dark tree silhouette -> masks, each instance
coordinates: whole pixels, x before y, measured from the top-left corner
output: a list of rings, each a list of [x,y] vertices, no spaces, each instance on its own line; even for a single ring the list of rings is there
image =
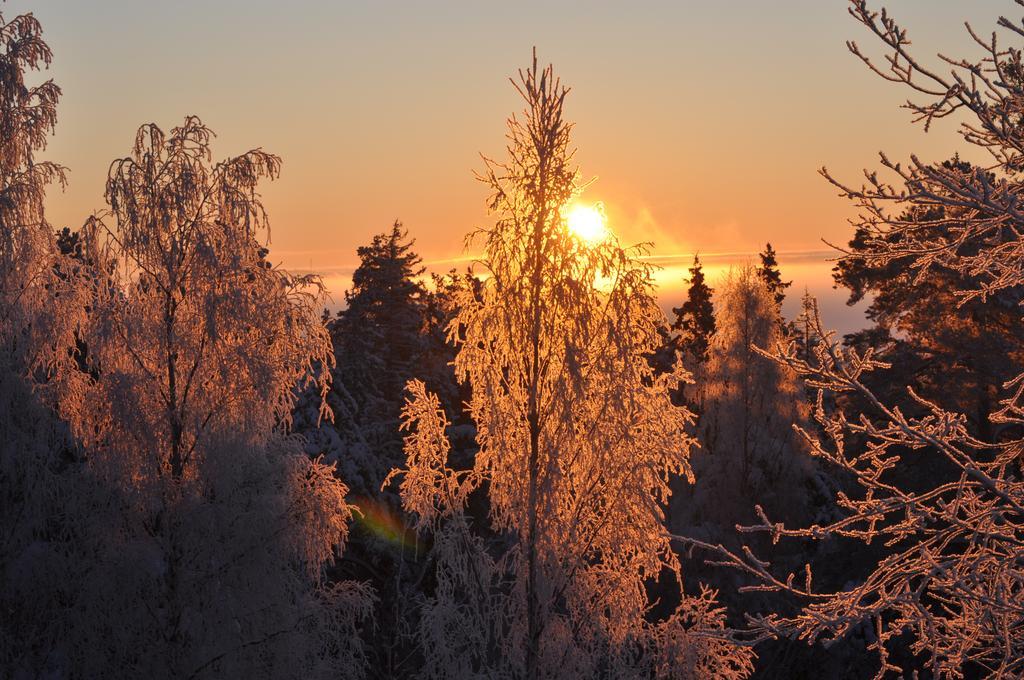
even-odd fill
[[[835,283],[850,290],[848,304],[855,304],[870,296],[871,300],[865,314],[875,325],[845,338],[848,345],[863,348],[870,346],[892,366],[884,381],[897,386],[912,385],[921,396],[937,399],[967,416],[973,432],[988,442],[995,436],[990,416],[997,408],[1002,385],[1024,369],[1024,330],[1019,307],[1024,297],[1023,286],[1008,286],[985,296],[964,301],[956,292],[978,286],[979,278],[946,265],[935,265],[923,276],[907,266],[912,260],[910,255],[882,261],[876,255],[904,245],[908,236],[901,230],[874,236],[866,227],[859,227],[847,246],[848,256],[838,262],[833,271]],[[954,239],[953,223],[966,215],[964,209],[957,206],[931,205],[907,209],[898,219],[913,227],[916,238]],[[941,164],[942,169],[970,175],[981,173],[991,184],[996,176],[955,157]],[[977,253],[978,244],[964,244],[963,254]],[[902,408],[915,409],[907,399]],[[885,386],[878,383],[875,387],[884,392]]]
[[[402,460],[402,438],[399,428],[404,389],[407,381],[419,375],[420,362],[423,356],[426,291],[418,279],[424,272],[419,255],[413,250],[414,242],[400,222],[396,221],[389,231],[374,236],[370,244],[358,248],[359,265],[353,273],[352,288],[346,292],[346,307],[330,325],[336,359],[331,404],[337,419],[336,426],[343,440],[357,440],[367,447],[366,469],[359,471],[366,487],[362,492],[376,492],[387,472]]]
[[[759,256],[762,264],[756,269],[759,276],[773,296],[776,306],[780,308],[785,298],[785,290],[792,285],[792,281],[784,282],[779,271],[776,253],[769,241]]]
[[[677,316],[670,327],[678,334],[678,349],[684,357],[684,363],[688,368],[706,363],[708,356],[708,349],[711,337],[715,331],[714,309],[712,300],[713,290],[707,283],[699,257],[695,255],[693,264],[689,270],[690,276],[688,280],[688,297],[681,307],[674,308],[673,313]]]
[[[700,412],[700,396],[702,388],[702,372],[708,358],[708,349],[711,337],[715,331],[715,322],[712,298],[714,290],[707,284],[699,256],[695,255],[693,264],[689,270],[687,299],[680,307],[672,308],[675,318],[670,325],[660,325],[658,331],[660,340],[658,348],[650,357],[651,365],[658,374],[671,371],[675,363],[681,360],[685,368],[693,374],[695,379],[692,384],[679,384],[673,391],[673,402],[679,404],[684,404],[696,413]]]

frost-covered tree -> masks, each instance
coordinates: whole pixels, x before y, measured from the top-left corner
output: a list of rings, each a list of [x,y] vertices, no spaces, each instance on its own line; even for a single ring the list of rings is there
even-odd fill
[[[47,289],[55,259],[56,251],[52,230],[45,218],[43,204],[47,186],[55,182],[64,183],[65,169],[54,163],[36,159],[36,154],[43,149],[56,124],[56,107],[61,91],[51,79],[33,86],[25,77],[32,71],[48,68],[53,55],[42,37],[41,25],[30,15],[22,15],[8,21],[0,15],[0,178],[0,322],[5,360],[26,363],[34,361],[33,350],[47,343],[34,342],[32,334],[43,320],[40,312],[50,295]]]
[[[806,288],[801,299],[801,310],[792,325],[792,334],[795,345],[795,352],[805,361],[810,363],[814,354],[814,348],[820,343],[821,338],[817,336],[815,326],[815,319],[819,316],[818,303]]]
[[[59,607],[65,605],[76,578],[76,565],[67,548],[72,517],[65,509],[72,503],[65,473],[74,463],[66,433],[49,406],[47,379],[54,372],[73,363],[74,331],[84,308],[66,277],[57,276],[58,269],[71,270],[62,259],[43,209],[47,186],[64,181],[64,168],[38,157],[55,126],[60,89],[50,80],[33,84],[31,72],[48,68],[52,56],[37,19],[27,14],[8,20],[0,14],[0,613],[0,668],[6,677],[39,677],[53,674],[54,652],[63,643]]]
[[[985,297],[962,302],[957,292],[978,284],[977,278],[945,266],[931,266],[927,276],[917,278],[909,257],[896,258],[883,262],[870,255],[881,248],[900,247],[901,232],[886,234],[884,246],[877,237],[860,226],[846,247],[850,256],[838,262],[834,270],[835,282],[850,289],[850,304],[871,297],[865,313],[874,326],[845,339],[857,348],[871,343],[880,359],[894,365],[887,375],[888,381],[910,386],[927,399],[942,397],[944,406],[967,415],[972,433],[987,441],[995,434],[989,416],[998,409],[1000,386],[1024,369],[1024,326],[1020,318],[1019,302],[1024,298],[1024,288],[1011,285]],[[919,235],[954,237],[948,226],[948,216],[962,216],[963,209],[952,206],[910,206],[898,219],[907,223],[917,223]],[[868,382],[885,399],[913,412],[914,405],[901,398],[902,388],[892,393],[882,384],[873,384],[870,376]],[[955,157],[942,164],[968,174],[985,171]]]
[[[757,522],[755,503],[777,519],[793,524],[813,521],[833,496],[833,482],[822,475],[803,439],[793,430],[793,423],[808,424],[809,414],[805,388],[794,371],[759,354],[756,348],[774,346],[783,338],[775,297],[754,267],[748,264],[732,270],[717,284],[715,328],[708,350],[708,361],[695,388],[701,407],[696,433],[700,446],[691,454],[695,483],[677,486],[669,508],[669,528],[677,535],[736,550],[746,543],[781,568],[792,568],[815,554],[814,546],[791,543],[773,546],[767,539],[754,542],[736,530],[737,525]],[[745,578],[695,561],[689,572],[716,586],[730,611],[747,613],[762,612],[779,604],[781,598],[740,592]],[[759,648],[758,670],[778,672],[777,663],[793,663],[790,649],[779,643]]]
[[[87,260],[95,265],[78,277],[92,296],[82,331],[90,371],[68,370],[57,376],[60,410],[87,459],[83,476],[95,489],[80,501],[90,518],[76,544],[81,553],[82,582],[73,609],[64,613],[66,672],[88,678],[107,673],[158,678],[245,677],[331,677],[360,674],[359,648],[352,635],[356,619],[367,611],[369,594],[353,584],[322,585],[323,570],[345,543],[351,511],[333,468],[303,454],[299,440],[286,434],[298,388],[324,375],[331,362],[329,335],[319,316],[323,301],[318,279],[293,276],[270,265],[261,241],[269,226],[257,192],[259,180],[277,176],[280,159],[258,149],[217,163],[211,162],[210,131],[194,116],[166,134],[153,123],[139,128],[131,155],[111,163],[106,189],[109,213],[89,219],[86,228]]]
[[[481,178],[490,188],[494,226],[481,231],[485,272],[479,296],[466,289],[450,329],[458,344],[455,371],[473,388],[469,406],[479,447],[472,469],[459,471],[449,466],[448,421],[436,397],[413,381],[406,410],[408,468],[400,472],[403,503],[421,527],[435,530],[437,592],[425,603],[421,633],[428,677],[741,677],[749,671],[752,651],[731,641],[709,591],[687,598],[666,620],[652,621],[646,583],[667,572],[682,580],[664,523],[662,505],[668,501],[670,476],[689,473],[689,411],[671,406],[670,387],[685,377],[680,368],[656,377],[646,358],[656,346],[661,313],[653,297],[650,271],[611,237],[589,246],[567,229],[563,208],[581,191],[570,145],[570,124],[562,117],[566,88],[535,60],[515,84],[526,103],[524,115],[509,118],[506,161],[489,161]],[[493,539],[472,526],[464,508],[476,489],[486,493]]]
[[[822,339],[809,363],[790,349],[778,359],[803,374],[820,395],[814,415],[821,429],[800,429],[816,455],[849,474],[860,488],[837,499],[843,517],[827,524],[793,529],[766,517],[750,531],[764,531],[774,539],[831,539],[887,548],[862,577],[837,590],[819,590],[808,569],[801,579],[788,579],[751,555],[719,554],[719,559],[758,578],[760,587],[798,595],[804,606],[796,615],[777,614],[754,618],[753,626],[773,634],[810,640],[836,638],[865,630],[881,662],[877,678],[900,672],[891,654],[905,647],[935,676],[949,678],[970,676],[1019,677],[1024,673],[1024,529],[1024,485],[1021,475],[1024,375],[1007,382],[1000,410],[992,415],[993,441],[984,441],[971,432],[967,415],[945,406],[948,395],[938,393],[928,400],[909,386],[904,393],[916,411],[895,405],[871,386],[891,370],[870,347],[844,347],[815,320],[813,331]],[[891,179],[870,171],[862,187],[847,186],[827,175],[859,208],[862,216],[857,226],[869,247],[849,256],[880,267],[897,264],[911,286],[921,286],[944,271],[959,274],[958,304],[987,299],[1024,284],[1024,215],[1020,210],[1024,156],[1022,50],[1014,45],[1024,39],[1024,24],[1000,17],[997,30],[986,38],[969,28],[969,34],[985,56],[977,61],[942,58],[944,72],[929,66],[911,53],[909,35],[887,12],[869,9],[866,0],[850,0],[850,14],[886,47],[882,66],[853,43],[848,46],[878,74],[909,89],[919,100],[906,105],[926,127],[949,117],[961,117],[964,142],[988,158],[985,169],[911,159],[907,164],[896,164],[883,155],[881,164]],[[911,464],[949,467],[955,473],[939,484],[900,480],[901,469]],[[845,405],[867,404],[860,412]]]
[[[41,27],[32,15],[21,15],[7,22],[0,16],[0,179],[0,226],[0,301],[3,305],[0,320],[5,350],[29,358],[34,348],[46,345],[22,334],[40,331],[35,327],[44,320],[36,317],[49,294],[47,287],[56,251],[52,230],[44,218],[43,202],[47,186],[55,182],[64,183],[65,169],[52,162],[37,160],[34,155],[43,149],[56,123],[56,107],[61,91],[51,79],[36,85],[26,81],[27,72],[49,67],[52,56],[50,49],[43,40]]]
[[[71,359],[65,350],[81,315],[67,312],[75,308],[74,291],[55,272],[61,259],[52,228],[45,219],[43,202],[48,185],[65,183],[65,169],[57,164],[36,158],[56,125],[60,89],[51,79],[34,85],[27,77],[31,71],[48,68],[52,58],[51,50],[42,38],[42,27],[32,15],[26,14],[7,21],[0,14],[0,339],[6,367],[21,379],[30,370],[43,377]]]
[[[456,343],[449,342],[449,328],[459,311],[459,301],[466,293],[479,301],[482,294],[482,281],[468,269],[462,272],[452,268],[446,275],[431,274],[431,283],[425,298],[424,348],[419,373],[430,390],[436,393],[450,418],[458,424],[469,424],[464,412],[464,405],[469,399],[471,392],[468,384],[457,382],[453,369]]]
[[[716,327],[708,352],[708,361],[702,386],[703,407],[698,429],[701,448],[691,456],[697,481],[677,506],[674,520],[681,529],[709,525],[711,533],[733,535],[736,522],[755,520],[751,499],[788,520],[807,520],[809,515],[810,488],[815,479],[807,448],[792,429],[792,424],[806,422],[808,414],[803,402],[803,388],[794,372],[759,355],[756,348],[774,346],[781,340],[775,297],[756,269],[748,265],[730,271],[718,289]]]

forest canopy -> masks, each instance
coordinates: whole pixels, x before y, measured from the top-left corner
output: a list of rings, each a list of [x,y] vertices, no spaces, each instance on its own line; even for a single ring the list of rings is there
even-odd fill
[[[881,158],[856,184],[823,169],[823,179],[858,211],[846,244],[836,250],[833,281],[866,309],[866,328],[841,337],[825,325],[813,295],[798,296],[768,233],[758,257],[713,278],[695,253],[679,300],[660,300],[648,244],[626,244],[577,164],[570,90],[536,55],[510,80],[522,108],[506,120],[503,155],[484,157],[476,173],[488,218],[467,235],[468,269],[428,273],[412,226],[395,219],[361,247],[341,308],[333,311],[322,277],[275,265],[264,187],[279,177],[284,160],[260,147],[222,158],[213,131],[194,114],[169,127],[144,122],[112,155],[98,209],[75,227],[47,221],[48,193],[67,184],[68,169],[43,157],[57,127],[61,90],[45,73],[55,58],[34,16],[0,16],[0,671],[10,678],[475,678],[1024,677],[1024,324],[1024,177],[1024,22],[999,17],[991,34],[967,26],[965,51],[981,57],[923,59],[896,18],[865,0],[848,0],[848,13],[875,47],[847,46],[869,71],[906,91],[913,125],[959,125],[959,147],[937,160]]]

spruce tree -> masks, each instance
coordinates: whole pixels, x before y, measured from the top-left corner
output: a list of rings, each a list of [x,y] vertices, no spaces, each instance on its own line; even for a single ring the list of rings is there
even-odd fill
[[[687,367],[692,369],[706,362],[710,339],[715,331],[714,309],[712,301],[713,289],[707,285],[699,257],[695,255],[693,264],[690,268],[688,299],[682,306],[672,310],[676,317],[671,327],[677,334],[677,345]]]
[[[357,464],[368,491],[379,487],[383,474],[401,460],[402,440],[398,427],[405,383],[414,376],[415,368],[422,353],[425,291],[418,278],[424,272],[420,256],[413,250],[414,242],[400,222],[396,221],[388,231],[375,235],[369,245],[358,248],[359,265],[353,273],[352,288],[345,293],[347,308],[339,312],[331,328],[337,361],[334,373],[331,405],[337,417],[336,427],[343,441],[365,444],[365,455]]]
[[[791,286],[792,282],[783,282],[779,271],[776,253],[770,242],[766,244],[765,250],[760,253],[761,264],[757,270],[757,274],[767,287],[769,291],[773,296],[777,307],[781,308],[782,303],[785,298],[785,290]]]
[[[699,414],[701,400],[699,394],[701,387],[700,373],[707,360],[707,353],[711,337],[715,330],[714,310],[712,300],[713,290],[707,284],[699,258],[696,254],[689,271],[687,300],[679,307],[672,309],[676,319],[670,324],[658,325],[659,343],[658,349],[649,357],[649,361],[656,373],[663,374],[672,371],[676,361],[681,359],[685,368],[695,375],[696,381],[688,387],[684,384],[678,385],[672,392],[673,402],[679,405],[685,404]]]

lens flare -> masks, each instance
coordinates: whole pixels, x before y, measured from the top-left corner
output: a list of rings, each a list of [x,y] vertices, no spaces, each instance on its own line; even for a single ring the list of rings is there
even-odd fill
[[[356,522],[376,537],[393,545],[412,550],[420,550],[420,545],[415,532],[405,525],[400,515],[385,504],[370,498],[362,497],[357,497],[352,500],[359,510],[355,517]]]
[[[592,246],[606,239],[609,233],[602,203],[597,203],[592,205],[577,204],[569,208],[566,217],[566,222],[569,230],[584,243]]]

